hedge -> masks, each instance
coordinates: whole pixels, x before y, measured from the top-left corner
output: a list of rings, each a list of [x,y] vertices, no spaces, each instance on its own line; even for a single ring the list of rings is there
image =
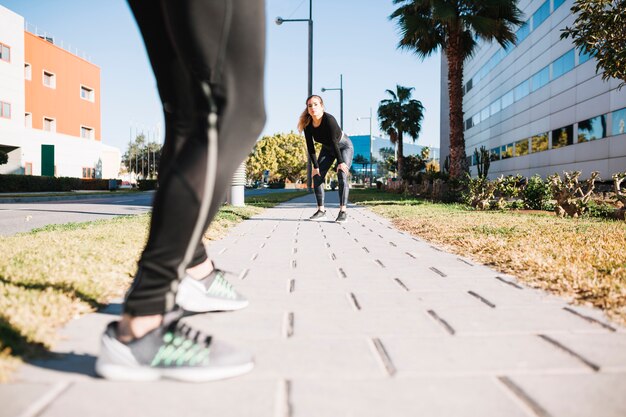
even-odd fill
[[[41,176],[19,175],[0,175],[0,192],[36,192],[59,191],[86,190],[109,190],[109,179],[84,179],[68,177],[53,177]],[[121,181],[117,180],[118,188]]]

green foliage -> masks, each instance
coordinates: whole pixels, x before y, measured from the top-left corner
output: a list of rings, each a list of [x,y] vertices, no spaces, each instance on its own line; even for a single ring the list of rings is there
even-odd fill
[[[524,207],[528,209],[539,210],[546,210],[548,202],[552,197],[552,191],[549,183],[543,181],[542,177],[537,174],[530,178],[529,178],[525,186],[522,190],[522,195]]]
[[[145,135],[142,133],[136,136],[135,141],[129,143],[127,151],[122,157],[122,164],[126,169],[128,173],[133,172],[144,178],[149,178],[156,177],[159,170],[162,151],[162,145],[154,142],[147,142]]]
[[[424,114],[424,108],[421,102],[411,98],[411,93],[414,88],[404,87],[397,84],[395,92],[391,90],[385,90],[392,99],[386,99],[381,101],[378,108],[378,116],[380,129],[389,135],[391,142],[397,146],[398,172],[401,177],[404,161],[403,150],[403,136],[406,132],[415,142],[421,130],[421,124]]]
[[[475,149],[474,151],[474,155],[477,162],[478,177],[487,177],[490,166],[490,156],[489,152],[484,145],[479,149],[481,150]]]
[[[566,27],[561,35],[562,39],[572,37],[574,44],[584,52],[593,56],[597,60],[596,72],[603,71],[602,79],[606,81],[613,77],[621,80],[620,88],[626,84],[626,0],[577,0],[571,10],[577,17],[572,27]]]
[[[414,183],[419,182],[420,178],[420,174],[425,170],[428,159],[429,158],[430,150],[428,147],[422,148],[421,155],[410,155],[404,158],[404,167],[403,171],[402,178],[410,183]]]
[[[607,219],[611,219],[616,217],[616,208],[612,205],[601,202],[597,202],[593,200],[589,200],[585,205],[585,211],[584,215],[590,217],[602,218]]]
[[[158,185],[158,181],[154,179],[145,179],[143,180],[138,180],[138,189],[142,191],[152,190],[156,189]]]
[[[2,150],[0,150],[0,165],[4,165],[4,164],[8,163],[8,153]]]
[[[270,170],[270,181],[284,181],[296,182],[299,180],[303,180],[306,175],[306,166],[307,158],[305,142],[303,136],[291,132],[289,133],[279,133],[272,136],[265,136],[257,142],[252,152],[249,156],[246,162],[246,175],[249,180],[262,180],[264,170]]]
[[[27,175],[0,175],[0,192],[30,192],[61,191],[84,190],[109,190],[109,179],[85,179],[66,177],[31,176]]]

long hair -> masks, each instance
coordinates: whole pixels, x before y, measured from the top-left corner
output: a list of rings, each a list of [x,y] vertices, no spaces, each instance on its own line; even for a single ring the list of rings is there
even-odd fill
[[[307,98],[305,102],[306,106],[299,118],[297,126],[299,132],[302,133],[307,126],[311,123],[312,119],[312,118],[308,112],[308,101],[315,97],[317,97],[320,101],[320,103],[323,107],[323,100],[320,96],[316,95],[312,95]]]

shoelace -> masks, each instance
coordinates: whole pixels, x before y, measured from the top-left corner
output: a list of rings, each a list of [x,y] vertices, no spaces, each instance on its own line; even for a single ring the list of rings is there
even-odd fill
[[[220,270],[216,270],[216,276],[208,291],[211,295],[233,299],[237,298],[236,297],[236,293],[234,289],[230,283],[224,278],[225,272]]]
[[[163,344],[151,362],[151,366],[180,366],[187,365],[191,366],[208,364],[212,337],[198,330],[196,330],[177,320],[175,320],[166,327],[162,338]]]

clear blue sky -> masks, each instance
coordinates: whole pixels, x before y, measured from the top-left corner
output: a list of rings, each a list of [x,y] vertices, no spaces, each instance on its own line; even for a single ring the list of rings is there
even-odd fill
[[[395,23],[387,18],[395,8],[391,0],[313,0],[314,30],[313,91],[324,98],[327,110],[339,120],[340,103],[338,90],[321,93],[320,89],[339,87],[339,77],[343,73],[344,101],[344,129],[347,134],[369,134],[368,120],[356,121],[358,116],[368,116],[371,106],[375,117],[378,102],[386,97],[385,89],[395,89],[396,84],[415,88],[412,97],[421,101],[426,109],[422,130],[417,143],[439,147],[440,59],[438,54],[424,61],[409,52],[396,49],[398,38]],[[101,70],[102,139],[105,143],[126,149],[132,127],[154,132],[163,122],[155,83],[139,33],[126,2],[121,0],[94,1],[90,0],[0,0],[0,4],[23,16],[28,23],[48,32],[57,40],[85,52]],[[277,26],[274,22],[276,16],[293,19],[308,18],[308,0],[267,0],[267,24],[266,105],[268,118],[263,135],[295,130],[297,119],[303,108],[307,93],[307,22],[292,22]],[[374,135],[380,133],[375,122]]]

